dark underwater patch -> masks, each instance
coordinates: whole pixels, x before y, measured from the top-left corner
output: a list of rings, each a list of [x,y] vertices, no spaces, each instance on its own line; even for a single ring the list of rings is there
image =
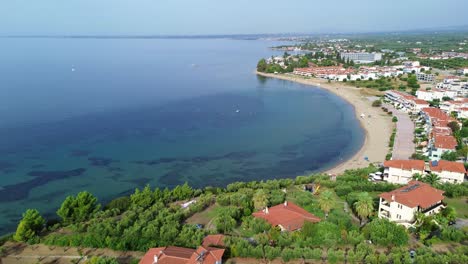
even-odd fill
[[[7,171],[11,171],[14,167],[15,165],[12,163],[5,161],[0,161],[0,171],[4,172]]]
[[[72,177],[76,177],[81,175],[87,170],[83,168],[79,168],[74,170],[64,171],[32,171],[27,174],[30,176],[36,177],[28,181],[16,184],[4,186],[3,189],[0,189],[0,202],[8,202],[20,200],[27,198],[31,189],[36,187],[41,186],[53,181],[64,179]]]
[[[100,157],[89,157],[88,160],[90,161],[90,165],[92,166],[99,167],[108,167],[111,163],[116,162],[118,161],[110,158]]]
[[[251,151],[245,151],[241,152],[231,152],[224,155],[216,156],[196,156],[187,158],[187,157],[176,158],[172,157],[167,157],[151,160],[142,160],[136,161],[133,163],[152,166],[169,163],[179,162],[184,163],[200,164],[223,159],[229,159],[235,161],[243,161],[254,157],[258,153]]]
[[[86,150],[73,150],[70,152],[70,156],[73,157],[83,157],[87,156],[91,154],[91,152]]]

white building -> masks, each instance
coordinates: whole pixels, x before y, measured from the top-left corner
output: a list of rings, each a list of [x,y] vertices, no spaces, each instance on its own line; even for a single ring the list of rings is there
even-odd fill
[[[465,174],[466,176],[466,171],[463,163],[442,160],[438,161],[434,161],[430,163],[430,168],[431,172],[437,174],[439,177],[441,182],[448,183],[456,184],[460,184],[464,182]]]
[[[446,97],[453,98],[457,96],[457,92],[455,91],[436,89],[427,90],[425,89],[419,89],[416,93],[417,98],[423,100],[428,101],[432,101],[435,99],[442,101],[444,97]]]
[[[451,152],[456,151],[456,148],[458,144],[454,136],[448,135],[441,135],[435,134],[430,141],[429,158],[436,161],[440,160],[442,155],[446,152]]]
[[[411,181],[405,186],[390,192],[382,193],[380,196],[378,215],[379,218],[385,218],[389,220],[408,227],[412,226],[415,220],[415,213],[420,212],[427,216],[435,214],[441,211],[445,207],[443,203],[444,196],[443,195],[443,191],[436,189],[425,183],[417,181]]]
[[[382,60],[382,53],[376,53],[358,52],[344,52],[339,54],[342,59],[348,60],[348,59],[353,61],[357,63],[369,63],[377,61]]]
[[[420,72],[416,74],[417,80],[423,82],[431,82],[435,81],[436,75],[434,74],[428,74]]]
[[[406,184],[412,180],[413,175],[417,173],[424,176],[425,170],[425,162],[422,160],[391,160],[384,162],[384,169],[383,180],[391,183],[402,184]]]

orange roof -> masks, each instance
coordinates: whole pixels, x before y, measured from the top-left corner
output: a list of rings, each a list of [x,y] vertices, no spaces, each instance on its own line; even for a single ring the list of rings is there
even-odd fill
[[[197,264],[201,263],[206,264],[212,264],[221,263],[222,259],[225,249],[221,249],[209,247],[206,247],[200,246],[196,251],[191,257],[189,261],[185,263],[188,264]]]
[[[443,195],[444,191],[439,190],[432,187],[429,184],[417,181],[410,181],[407,185],[398,189],[388,192],[380,194],[380,197],[388,201],[395,201],[411,208],[418,207],[418,206],[424,209],[436,204],[444,199]]]
[[[304,221],[314,222],[319,222],[321,218],[319,218],[293,203],[291,202],[285,202],[284,204],[280,204],[264,210],[257,212],[253,213],[253,217],[262,218],[269,222],[271,225],[276,226],[281,225],[285,229],[289,231],[293,231],[302,228]]]
[[[455,172],[461,173],[465,174],[466,172],[465,168],[463,163],[449,161],[441,160],[437,162],[435,166],[431,163],[430,166],[431,171],[442,172],[442,171]]]
[[[218,235],[207,235],[203,240],[202,245],[206,247],[211,246],[224,246],[224,240],[225,236],[221,234],[216,234]]]
[[[434,145],[436,148],[449,149],[454,150],[458,144],[455,138],[455,137],[448,135],[450,136],[439,135],[435,134],[437,135],[434,135]]]
[[[414,103],[418,105],[428,105],[430,104],[426,101],[421,99],[413,99]]]
[[[148,250],[148,251],[140,261],[139,264],[153,264],[156,256],[158,259],[158,264],[186,264],[195,252],[195,249],[193,249],[171,246],[167,246],[169,247],[152,248]]]
[[[384,167],[398,168],[404,170],[410,170],[414,169],[415,170],[424,171],[425,167],[425,162],[422,160],[390,160],[384,162]]]
[[[201,246],[197,249],[183,248],[182,247],[168,246],[169,247],[152,248],[148,250],[144,257],[140,260],[139,264],[154,264],[157,257],[157,264],[196,264],[200,263],[207,264],[215,264],[219,261],[221,261],[225,250],[216,248],[206,247]]]

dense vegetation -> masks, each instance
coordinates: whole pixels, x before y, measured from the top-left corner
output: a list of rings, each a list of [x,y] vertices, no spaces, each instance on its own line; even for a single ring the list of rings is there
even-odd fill
[[[327,176],[322,175],[300,176],[294,179],[283,179],[254,182],[238,182],[230,184],[225,188],[207,187],[203,189],[193,189],[186,184],[171,190],[151,189],[147,186],[141,190],[137,189],[130,197],[120,197],[101,208],[93,194],[85,192],[67,198],[57,212],[62,222],[45,227],[37,211],[27,211],[19,225],[14,239],[31,243],[41,242],[50,245],[104,248],[145,251],[151,247],[174,245],[194,248],[200,244],[204,236],[211,232],[220,232],[228,235],[226,242],[228,257],[252,257],[266,259],[281,258],[285,261],[298,258],[319,260],[325,257],[329,263],[344,262],[355,263],[363,261],[373,263],[387,263],[392,259],[393,263],[409,263],[408,247],[411,236],[428,245],[438,241],[462,242],[467,240],[467,232],[448,226],[455,216],[455,211],[449,207],[445,213],[432,217],[422,218],[418,228],[409,231],[389,221],[377,218],[375,212],[378,206],[378,193],[393,190],[399,186],[386,183],[375,184],[367,180],[367,175],[378,168],[372,167],[348,171],[333,181]],[[281,232],[264,221],[251,216],[254,211],[281,203],[287,200],[293,202],[320,217],[322,221],[316,224],[306,223],[302,230],[294,232]],[[417,251],[418,258],[433,261],[450,259],[449,263],[459,263],[468,261],[466,255],[468,248],[461,246],[456,253],[435,254],[428,248],[420,245]],[[218,208],[212,220],[215,229],[201,228],[187,222],[188,218],[213,206]],[[445,185],[437,185],[451,197],[468,196],[468,185]],[[321,186],[321,193],[317,196],[303,190],[303,184],[313,183]],[[195,203],[187,208],[181,208],[181,202],[196,199]],[[380,247],[387,248],[387,253],[376,251]],[[25,232],[23,226],[32,232]]]

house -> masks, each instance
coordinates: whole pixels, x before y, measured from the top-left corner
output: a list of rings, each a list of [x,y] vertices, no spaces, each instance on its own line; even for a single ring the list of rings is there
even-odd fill
[[[444,135],[434,134],[432,141],[431,139],[432,146],[430,150],[430,156],[431,160],[439,160],[441,157],[443,153],[448,152],[456,151],[456,148],[458,144],[454,136],[448,135]]]
[[[422,160],[390,160],[384,162],[384,169],[383,180],[391,183],[402,184],[407,184],[412,178],[414,174],[418,173],[422,176],[425,172],[425,162]]]
[[[466,172],[465,168],[463,163],[449,161],[441,160],[439,161],[434,161],[430,163],[430,170],[439,176],[441,182],[451,183],[455,184],[459,184],[463,183]]]
[[[202,246],[207,247],[222,247],[225,245],[224,242],[225,236],[221,234],[217,234],[213,235],[208,235],[203,239]]]
[[[265,219],[268,222],[274,227],[278,226],[282,231],[293,231],[301,229],[305,221],[315,223],[320,221],[320,218],[319,218],[293,203],[285,201],[284,204],[280,204],[269,208],[268,207],[258,212],[253,213],[253,217]]]
[[[414,222],[416,213],[420,212],[427,216],[435,214],[441,211],[445,207],[443,203],[444,196],[442,191],[432,187],[429,184],[417,181],[410,181],[407,185],[393,191],[380,194],[380,197],[378,213],[378,218],[384,218],[410,228]]]
[[[182,247],[168,246],[166,247],[152,248],[148,250],[148,251],[140,261],[139,264],[197,264],[201,263],[206,264],[222,264],[222,257],[225,250],[216,248],[206,247],[201,246],[196,249],[184,248]]]

